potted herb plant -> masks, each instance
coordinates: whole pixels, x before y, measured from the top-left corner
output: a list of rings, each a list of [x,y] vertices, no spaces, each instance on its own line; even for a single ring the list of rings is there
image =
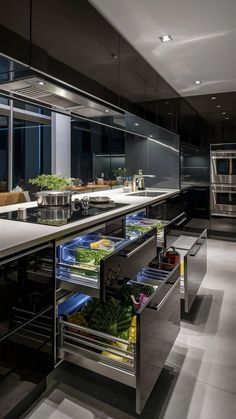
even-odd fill
[[[43,206],[62,206],[71,204],[71,199],[73,192],[65,189],[73,185],[73,179],[71,178],[64,177],[60,175],[49,175],[43,174],[29,180],[29,184],[30,183],[38,187],[41,191],[36,193],[38,201],[38,205]]]

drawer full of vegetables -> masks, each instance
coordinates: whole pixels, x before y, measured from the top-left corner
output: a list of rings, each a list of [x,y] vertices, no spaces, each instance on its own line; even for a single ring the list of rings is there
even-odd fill
[[[94,233],[81,236],[66,243],[60,244],[57,248],[57,278],[59,282],[59,287],[66,289],[83,292],[93,296],[104,298],[104,294],[106,286],[115,287],[117,283],[125,278],[130,279],[140,270],[142,266],[146,266],[156,255],[156,248],[155,244],[156,238],[156,229],[152,229],[147,233],[142,235],[131,241],[128,238],[122,239],[116,237],[104,236]]]

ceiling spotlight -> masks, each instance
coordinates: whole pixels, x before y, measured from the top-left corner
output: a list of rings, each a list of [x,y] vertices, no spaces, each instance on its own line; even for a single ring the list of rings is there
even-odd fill
[[[106,113],[110,112],[109,109],[105,109],[105,112],[108,112]]]
[[[221,112],[222,115],[225,115],[227,113],[225,112]]]
[[[171,36],[166,34],[159,36],[159,40],[160,38],[161,42],[165,43],[164,42],[172,41],[173,40]]]
[[[148,136],[151,138],[154,136],[152,135]]]
[[[210,100],[215,100],[217,98],[214,96],[210,98],[212,99]]]
[[[215,106],[218,108],[219,108],[222,106],[220,105]]]
[[[195,79],[194,84],[198,85],[202,83],[201,82],[200,80],[196,80]]]
[[[40,85],[44,85],[45,83],[42,81],[41,81],[36,82]]]
[[[168,112],[168,115],[172,115],[172,112]]]
[[[169,102],[167,101],[163,103],[167,104],[165,105],[169,105]]]
[[[139,123],[136,123],[133,125],[138,126],[139,126]]]
[[[229,117],[224,118],[227,120],[229,120]]]

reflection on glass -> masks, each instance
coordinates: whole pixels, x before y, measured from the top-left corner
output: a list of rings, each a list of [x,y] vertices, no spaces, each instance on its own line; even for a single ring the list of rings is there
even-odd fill
[[[7,191],[8,187],[8,117],[2,116],[0,116],[0,192],[2,192]]]
[[[13,102],[13,107],[31,112],[49,116],[51,115],[51,111],[43,107],[40,107],[26,102],[15,100]]]
[[[14,119],[13,128],[14,126],[13,143],[13,187],[19,186],[23,189],[27,186],[28,179],[43,173],[50,173],[51,169],[51,124],[44,125],[29,121]]]
[[[124,132],[115,130],[108,127],[78,120],[72,120],[71,129],[71,176],[76,179],[76,184],[78,187],[93,184],[95,189],[99,187],[109,188],[111,186],[116,186],[124,183],[125,165],[125,136]]]

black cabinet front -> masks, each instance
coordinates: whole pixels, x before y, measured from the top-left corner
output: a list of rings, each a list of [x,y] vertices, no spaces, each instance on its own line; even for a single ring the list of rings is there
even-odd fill
[[[1,2],[0,25],[0,52],[6,55],[22,62],[26,64],[30,64],[30,0],[23,0],[17,1],[13,0],[9,0],[5,2]],[[13,71],[10,68],[9,71]]]
[[[54,285],[55,281],[54,256],[54,246],[50,243],[35,250],[12,259],[1,261],[0,266],[0,417],[5,417],[11,412],[12,417],[19,417],[20,407],[29,394],[35,393],[40,383],[44,382],[46,375],[54,368],[54,344],[55,328]]]

